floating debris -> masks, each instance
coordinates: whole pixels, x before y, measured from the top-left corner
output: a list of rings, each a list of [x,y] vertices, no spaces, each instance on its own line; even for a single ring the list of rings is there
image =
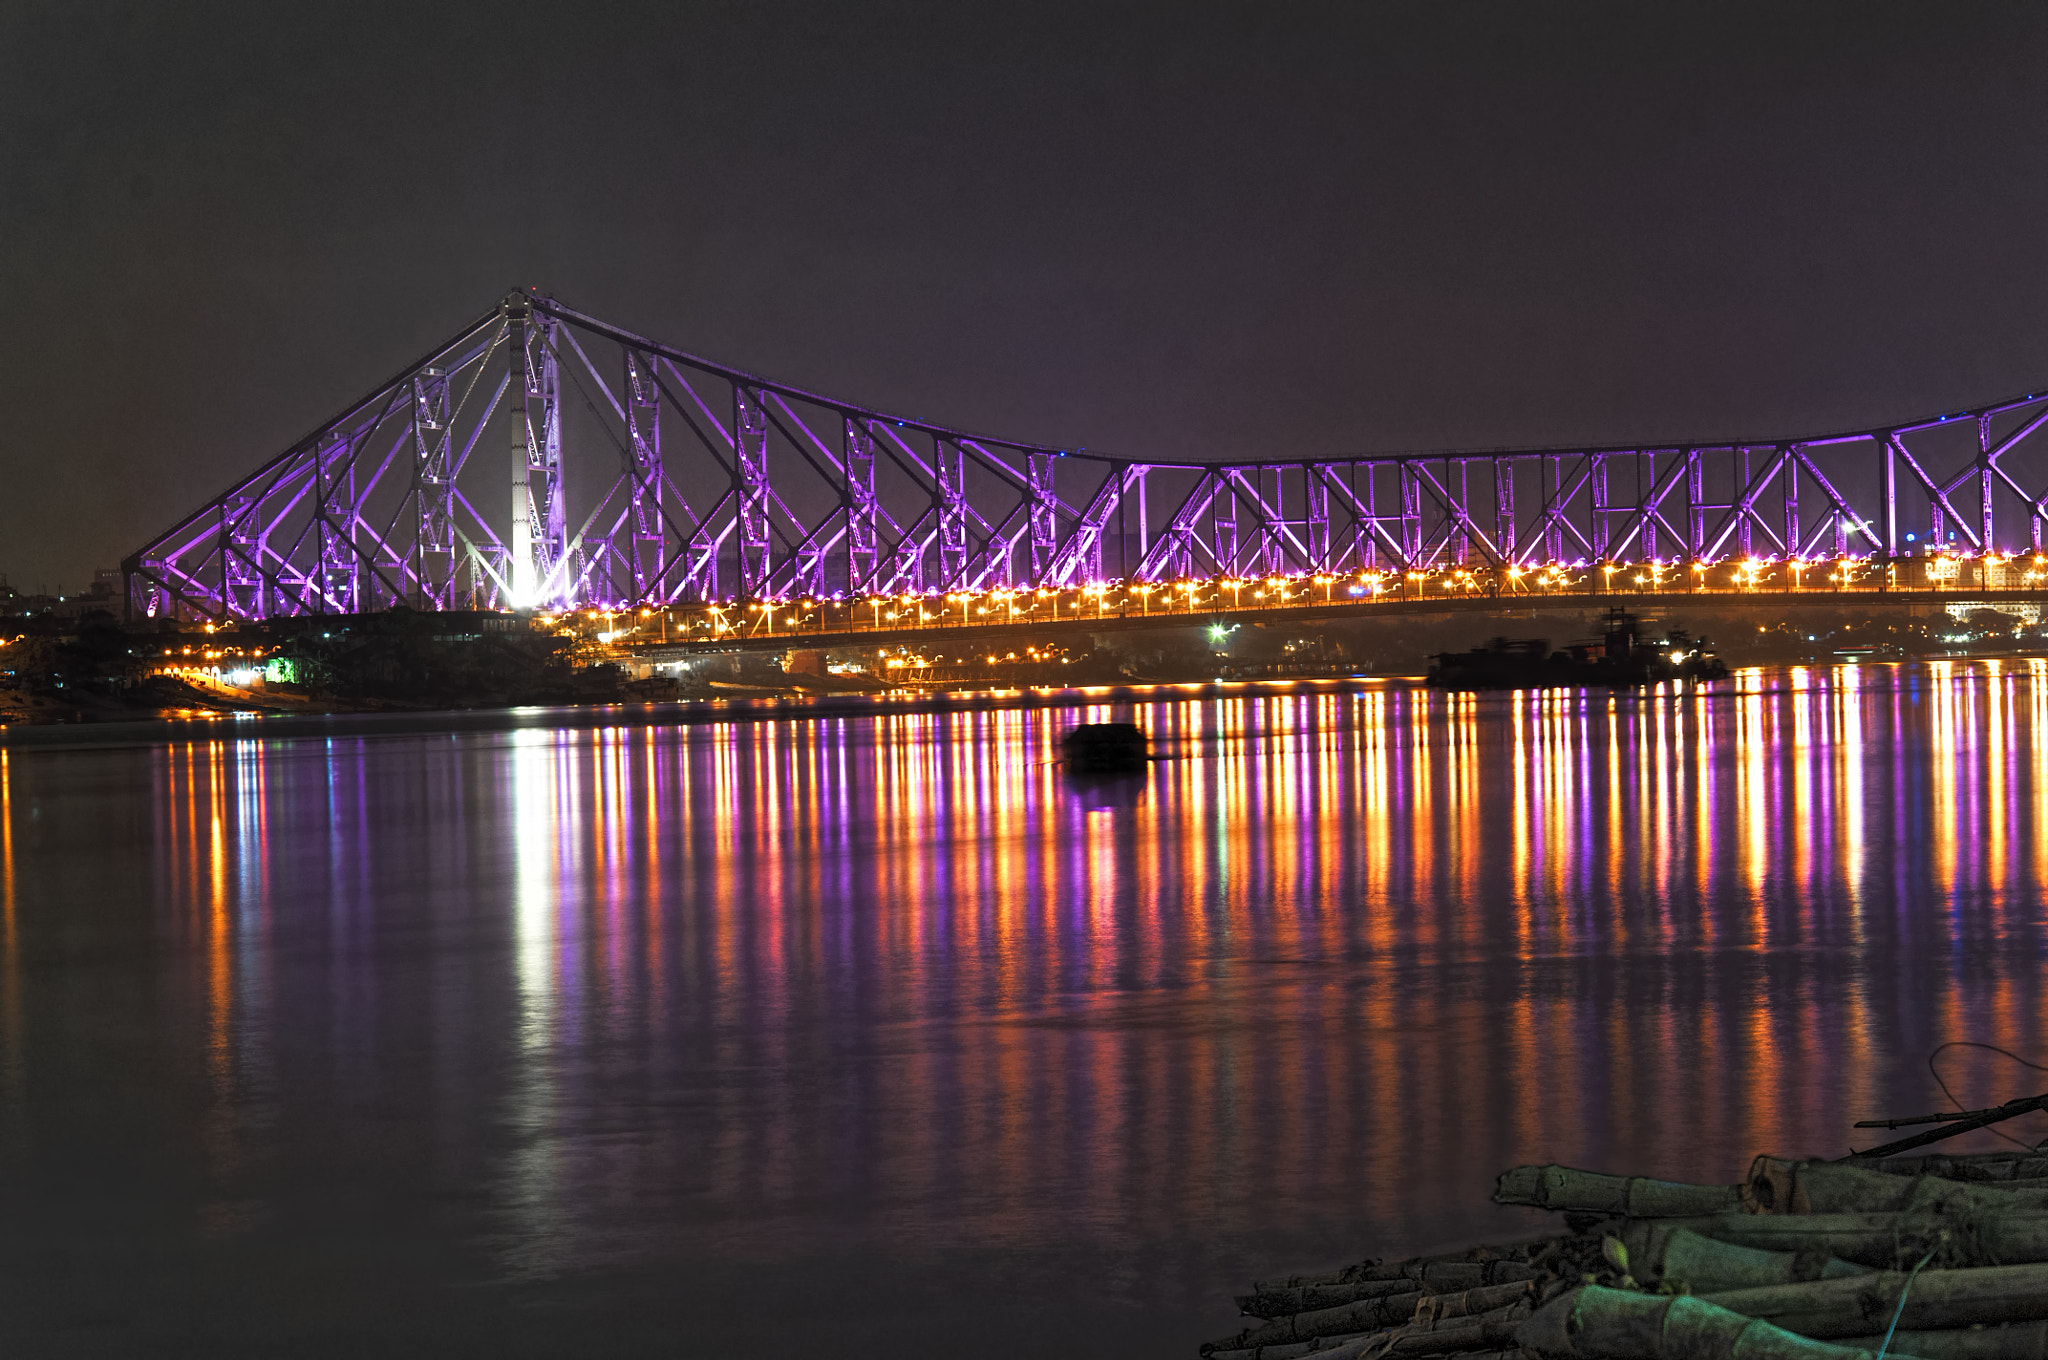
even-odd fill
[[[2048,1153],[1899,1156],[1942,1137],[2048,1105],[2037,1097],[1980,1112],[1869,1123],[1889,1127],[1946,1120],[1949,1127],[1834,1162],[1759,1156],[1739,1184],[1692,1184],[1551,1165],[1512,1167],[1497,1179],[1495,1202],[1559,1211],[1564,1231],[1532,1240],[1392,1263],[1372,1260],[1329,1274],[1260,1282],[1236,1302],[1255,1325],[1201,1348],[1206,1360],[1378,1360],[1382,1357],[1543,1360],[2048,1360]]]

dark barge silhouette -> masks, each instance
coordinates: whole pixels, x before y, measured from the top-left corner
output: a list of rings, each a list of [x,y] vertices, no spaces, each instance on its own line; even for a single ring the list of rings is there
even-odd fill
[[[1693,682],[1726,678],[1729,669],[1703,638],[1695,638],[1682,629],[1670,629],[1661,640],[1642,637],[1642,620],[1622,609],[1610,609],[1601,641],[1577,643],[1553,653],[1547,640],[1495,638],[1488,644],[1465,651],[1434,654],[1426,680],[1430,687],[1454,691],[1590,686],[1637,687],[1673,681]]]

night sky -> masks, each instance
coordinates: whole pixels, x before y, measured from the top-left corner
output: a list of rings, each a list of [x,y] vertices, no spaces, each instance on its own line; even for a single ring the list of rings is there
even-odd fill
[[[76,588],[519,285],[718,360],[866,403],[1017,437],[1141,456],[1264,456],[1824,431],[2036,390],[2047,378],[2048,8],[2037,5],[848,5],[822,6],[0,4],[0,487],[0,568],[18,589]]]

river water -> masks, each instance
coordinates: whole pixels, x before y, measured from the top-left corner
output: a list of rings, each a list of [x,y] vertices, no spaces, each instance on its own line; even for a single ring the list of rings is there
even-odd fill
[[[2048,661],[1748,671],[1698,693],[1443,696],[1395,683],[1137,690],[1061,708],[982,703],[780,722],[527,714],[494,723],[247,724],[16,734],[0,744],[0,1343],[17,1355],[396,1356],[1179,1356],[1239,1326],[1228,1297],[1254,1278],[1538,1230],[1540,1218],[1487,1203],[1496,1171],[1532,1159],[1725,1182],[1756,1152],[1840,1154],[1858,1117],[1941,1108],[1924,1059],[1944,1039],[1987,1040],[2043,1061],[2043,883],[2048,880]],[[1169,756],[1136,782],[1075,788],[1051,761],[1071,722],[1131,715]],[[2048,1083],[1989,1054],[1944,1055],[1958,1097],[1983,1105]]]

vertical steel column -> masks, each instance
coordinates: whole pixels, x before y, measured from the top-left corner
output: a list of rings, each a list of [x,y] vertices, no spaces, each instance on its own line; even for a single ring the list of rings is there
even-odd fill
[[[1357,536],[1360,568],[1368,570],[1377,568],[1379,547],[1376,502],[1376,464],[1352,464],[1352,480],[1354,532]],[[1364,488],[1361,494],[1358,485],[1358,471],[1362,465],[1365,476]]]
[[[1696,448],[1684,452],[1688,461],[1687,476],[1687,556],[1694,561],[1701,559],[1705,552],[1705,529],[1706,519],[1703,450]]]
[[[414,555],[415,595],[420,609],[445,609],[451,607],[454,570],[453,537],[453,484],[451,476],[449,394],[446,370],[429,366],[414,376],[412,434],[414,457],[413,479],[418,521]]]
[[[1987,412],[1978,419],[1979,449],[1976,464],[1979,475],[1981,500],[1982,550],[1988,553],[1996,550],[1994,514],[1995,500],[1995,467],[1991,458],[1991,414]]]
[[[1565,547],[1562,519],[1568,507],[1560,502],[1545,517],[1544,538],[1546,562],[1555,563],[1563,560]],[[1563,454],[1548,455],[1550,491],[1546,495],[1563,496]]]
[[[1643,560],[1655,560],[1661,557],[1657,535],[1657,522],[1647,507],[1641,489],[1646,482],[1653,492],[1658,483],[1655,451],[1643,451],[1638,454],[1638,498],[1633,511],[1641,516],[1640,555]],[[1648,478],[1641,476],[1641,460],[1648,460]]]
[[[1045,575],[1058,548],[1058,502],[1055,489],[1054,456],[1048,453],[1034,451],[1027,454],[1030,544],[1030,582],[1034,587],[1045,584]]]
[[[1277,466],[1262,466],[1257,469],[1260,569],[1269,576],[1284,572],[1286,565],[1284,534],[1284,468]]]
[[[1239,571],[1239,540],[1237,518],[1238,498],[1235,481],[1227,474],[1219,473],[1220,483],[1218,494],[1211,504],[1210,512],[1215,554],[1221,574],[1235,577]]]
[[[1422,553],[1423,537],[1421,505],[1422,489],[1420,476],[1409,463],[1404,461],[1398,464],[1402,551],[1411,566],[1419,565]]]
[[[563,579],[566,532],[561,465],[559,366],[553,340],[554,320],[537,316],[527,331],[535,362],[528,366],[529,386],[526,405],[530,435],[529,489],[533,497],[534,523],[532,539],[535,584],[549,608],[566,605],[573,582]],[[533,418],[537,403],[541,414],[537,423]]]
[[[1606,512],[1609,508],[1607,454],[1592,454],[1590,502],[1590,524],[1593,555],[1598,562],[1608,558],[1609,529]]]
[[[1305,493],[1305,515],[1308,547],[1310,556],[1309,571],[1326,574],[1332,569],[1331,556],[1328,477],[1331,469],[1322,465],[1308,465],[1304,467]]]
[[[743,600],[765,595],[769,587],[772,564],[768,500],[769,492],[767,457],[768,426],[759,393],[738,383],[733,386],[734,406],[733,429],[737,476],[739,545],[738,590]]]
[[[1136,471],[1135,497],[1138,513],[1138,544],[1137,562],[1142,564],[1149,550],[1150,544],[1148,522],[1148,500],[1147,493],[1149,466],[1139,466]]]
[[[1785,455],[1781,476],[1781,485],[1784,497],[1784,545],[1788,555],[1796,556],[1800,553],[1801,537],[1799,506],[1798,464],[1796,458],[1791,457],[1789,447],[1781,450]]]
[[[319,562],[315,584],[318,612],[357,612],[357,579],[355,554],[353,549],[355,502],[351,444],[340,432],[330,432],[315,449],[316,494],[319,508]]]
[[[1469,559],[1471,546],[1468,460],[1461,458],[1456,461],[1456,475],[1457,489],[1451,517],[1454,525],[1445,540],[1452,560],[1463,566]],[[1444,461],[1444,483],[1447,489],[1452,481],[1451,460],[1447,457]]]
[[[937,483],[939,530],[939,589],[952,590],[964,586],[968,554],[966,493],[964,483],[964,453],[957,441],[934,437],[934,455]]]
[[[1508,458],[1494,458],[1493,465],[1495,510],[1496,514],[1496,545],[1503,559],[1510,562],[1516,560],[1517,527],[1515,517],[1515,461]]]
[[[506,301],[508,388],[513,402],[510,413],[511,461],[511,514],[508,573],[509,607],[522,610],[534,607],[537,587],[532,554],[534,508],[531,495],[530,472],[533,456],[528,399],[531,383],[527,336],[532,309],[523,295],[515,294]]]
[[[1896,454],[1893,435],[1888,431],[1880,435],[1883,449],[1882,478],[1885,520],[1885,549],[1888,557],[1895,558],[1899,556],[1897,513]]]
[[[1747,445],[1738,448],[1736,500],[1737,504],[1736,535],[1739,551],[1745,559],[1753,556],[1752,524],[1754,519],[1754,499],[1751,484],[1751,451]]]
[[[879,586],[876,578],[878,543],[878,516],[875,486],[874,435],[865,418],[848,415],[843,418],[842,446],[844,481],[842,505],[847,521],[848,591],[854,594],[873,591]]]
[[[629,561],[633,600],[646,601],[664,592],[668,565],[667,536],[661,518],[660,493],[663,471],[660,432],[660,391],[650,364],[629,347],[624,349],[624,379],[629,445],[631,487]]]
[[[522,296],[508,300],[509,360],[512,367],[513,510],[510,574],[514,609],[556,605],[565,595],[567,583],[558,579],[564,541],[558,367],[551,341],[552,321],[535,315]]]

